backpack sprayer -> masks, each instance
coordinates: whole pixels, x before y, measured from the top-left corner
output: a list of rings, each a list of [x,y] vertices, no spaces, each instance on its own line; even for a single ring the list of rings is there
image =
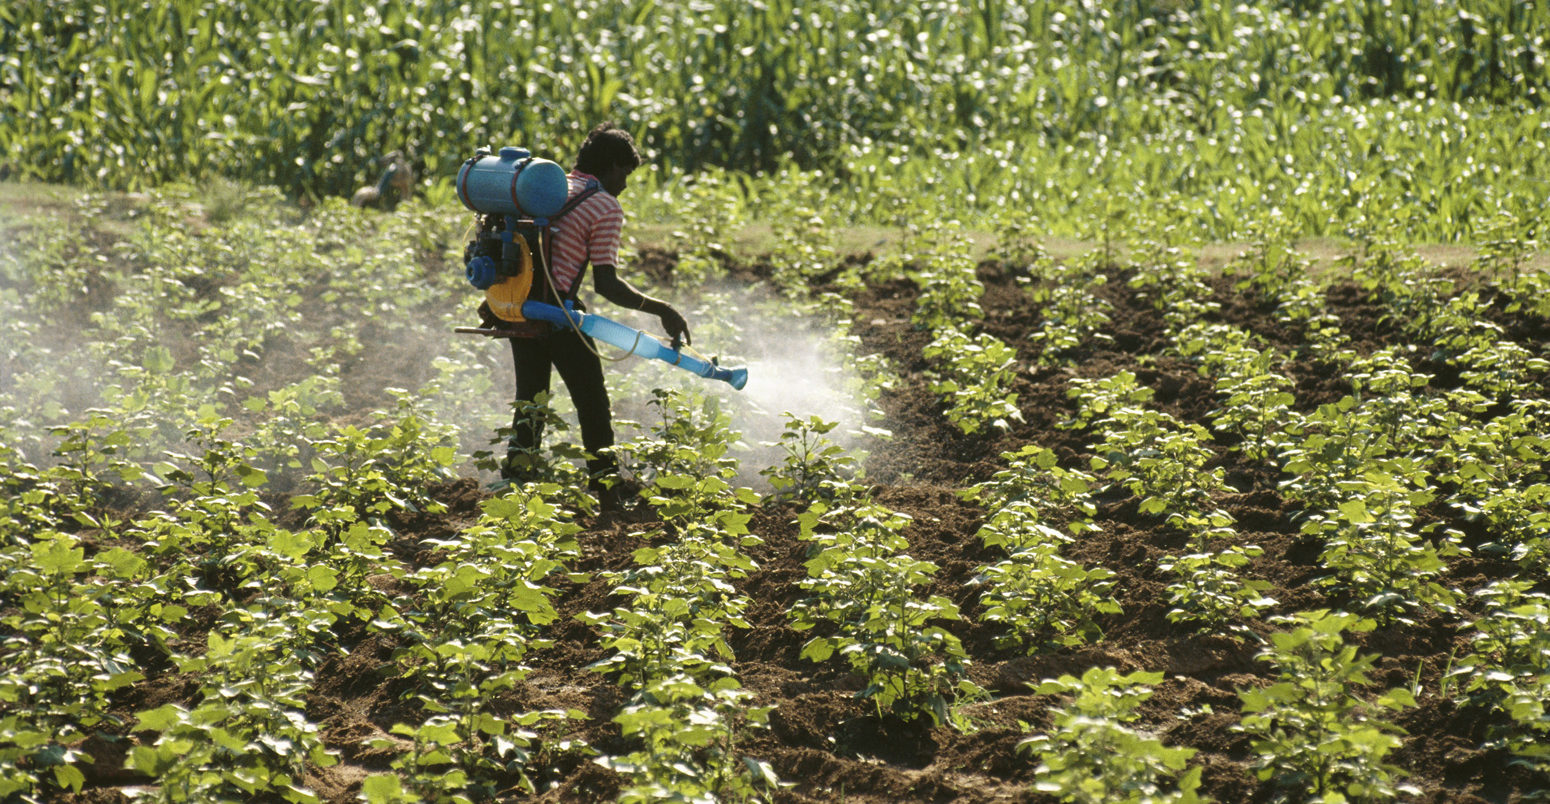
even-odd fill
[[[551,289],[556,288],[548,261],[550,227],[593,192],[592,188],[570,199],[567,172],[553,161],[533,157],[528,150],[507,146],[494,157],[483,147],[459,169],[456,192],[465,206],[480,215],[478,233],[465,250],[466,277],[470,284],[486,293],[486,305],[501,326],[459,327],[456,332],[507,338],[544,336],[558,329],[572,329],[625,350],[628,355],[660,360],[706,378],[724,381],[740,391],[748,381],[747,368],[721,368],[715,359],[683,352],[646,333],[601,316],[577,310],[569,298],[555,304],[528,298],[534,282],[535,254]]]

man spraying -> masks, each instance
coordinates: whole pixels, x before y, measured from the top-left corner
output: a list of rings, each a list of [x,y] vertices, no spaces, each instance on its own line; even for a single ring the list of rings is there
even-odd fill
[[[585,307],[575,300],[590,263],[595,292],[616,305],[658,316],[675,349],[691,340],[686,320],[666,302],[645,295],[617,275],[618,251],[625,217],[618,198],[626,188],[628,177],[643,161],[630,134],[608,121],[595,127],[587,136],[568,175],[567,212],[553,225],[549,272],[535,271],[531,298],[555,304],[574,300],[577,310]],[[564,328],[536,337],[511,338],[518,405],[502,475],[505,480],[521,480],[533,470],[531,463],[542,438],[542,421],[524,415],[522,403],[531,403],[551,388],[551,367],[559,372],[576,408],[584,448],[588,453],[589,484],[607,511],[619,508],[626,495],[618,484],[618,461],[607,451],[614,443],[610,405],[604,382],[600,356],[592,338],[572,328]]]

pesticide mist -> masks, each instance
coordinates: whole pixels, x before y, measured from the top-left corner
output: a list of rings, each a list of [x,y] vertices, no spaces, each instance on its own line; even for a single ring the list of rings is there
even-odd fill
[[[729,400],[733,429],[740,433],[750,453],[744,457],[746,467],[762,467],[780,463],[784,457],[777,443],[790,417],[805,420],[815,417],[838,425],[829,435],[830,440],[851,452],[861,448],[865,439],[866,406],[858,391],[864,383],[843,357],[846,344],[834,337],[832,328],[820,320],[752,313],[741,320],[738,342],[747,355],[748,381],[743,391],[723,395]]]

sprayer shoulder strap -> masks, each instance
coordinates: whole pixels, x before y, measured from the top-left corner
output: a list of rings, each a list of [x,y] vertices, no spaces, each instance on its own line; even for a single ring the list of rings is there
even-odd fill
[[[564,204],[558,213],[550,218],[551,225],[573,211],[583,202],[602,189],[600,184],[594,180],[589,182],[582,190]]]
[[[590,180],[582,190],[568,200],[556,214],[550,217],[547,225],[543,228],[541,244],[545,265],[551,264],[552,258],[553,225],[573,211],[583,202],[602,189],[601,184],[595,180]],[[585,273],[586,266],[584,262],[564,297],[575,299]],[[558,299],[559,295],[556,290],[550,287],[546,275],[543,285],[546,291],[545,295]]]

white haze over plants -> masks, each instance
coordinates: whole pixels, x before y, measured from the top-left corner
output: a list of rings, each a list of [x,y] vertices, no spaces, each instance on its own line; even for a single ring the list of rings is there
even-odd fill
[[[785,459],[777,443],[791,414],[803,420],[815,417],[838,425],[826,438],[848,449],[862,448],[867,420],[858,392],[862,381],[847,369],[846,350],[853,346],[834,338],[830,322],[804,315],[756,286],[719,280],[700,287],[650,288],[651,293],[668,299],[689,318],[696,348],[707,355],[721,354],[726,367],[747,366],[749,379],[743,391],[658,362],[631,357],[618,362],[605,361],[605,379],[615,416],[618,442],[625,443],[649,427],[656,411],[648,406],[655,388],[674,388],[719,399],[739,443],[734,453],[744,465],[740,482],[758,488],[768,487],[758,472]],[[413,318],[393,318],[374,330],[352,371],[333,372],[317,416],[365,427],[378,420],[371,410],[392,411],[393,403],[382,388],[357,386],[360,381],[410,390],[420,411],[440,430],[458,432],[458,474],[476,474],[475,451],[503,452],[503,446],[491,443],[497,429],[510,424],[514,385],[508,344],[451,332],[454,326],[473,323],[476,292],[444,296]],[[108,405],[110,395],[133,392],[141,354],[120,355],[131,372],[123,374],[101,359],[106,350],[92,343],[92,332],[50,323],[30,309],[25,288],[19,298],[0,298],[0,310],[15,313],[0,329],[0,411],[10,410],[5,430],[32,463],[46,466],[60,460],[51,453],[60,440],[48,427],[83,418],[88,409]],[[234,392],[205,397],[207,377],[196,381],[184,409],[209,401],[237,423],[225,436],[240,442],[272,414],[243,409],[248,394],[259,396],[303,379],[311,372],[300,349],[271,343],[272,348],[255,350],[236,373],[258,381],[255,387],[235,386]],[[187,453],[197,448],[182,439],[178,422],[138,432],[149,440],[135,444],[135,455],[156,462],[169,452]],[[572,424],[568,431],[547,433],[545,444],[581,442],[567,388],[555,373],[550,404]],[[615,307],[587,292],[592,311],[661,337],[661,323],[654,317]],[[197,370],[185,345],[163,340],[177,358],[173,373]],[[24,250],[0,239],[0,267],[12,265]],[[275,478],[297,482],[311,467],[293,471],[267,466]],[[365,407],[338,409],[340,394],[352,400],[367,400]],[[605,356],[618,357],[621,351],[602,345]],[[25,269],[6,280],[23,280]],[[171,329],[162,338],[181,337]]]
[[[658,415],[649,404],[654,389],[667,388],[700,393],[719,399],[739,444],[734,454],[743,462],[740,482],[760,490],[769,486],[758,472],[785,459],[777,443],[791,414],[805,420],[815,416],[838,426],[825,437],[847,450],[861,450],[867,437],[861,429],[868,423],[858,393],[862,380],[847,368],[840,351],[848,346],[833,339],[828,322],[795,316],[778,304],[759,303],[745,286],[731,286],[690,294],[665,290],[689,320],[695,348],[707,357],[720,355],[721,366],[748,368],[748,382],[741,391],[719,381],[705,379],[658,361],[630,357],[620,361],[604,360],[604,374],[614,416],[617,442],[623,444],[647,431]],[[465,450],[475,443],[487,449],[488,433],[510,422],[509,404],[514,393],[510,353],[504,341],[482,345],[494,356],[494,368],[480,387],[489,395],[484,408],[457,395],[430,404],[437,417],[460,427]],[[562,439],[579,445],[580,435],[567,389],[556,372],[551,383],[551,405],[569,425],[567,433],[545,433],[545,447]],[[660,322],[654,317],[594,302],[589,310],[661,338]],[[467,383],[475,372],[465,362],[468,352],[461,351],[458,369]],[[620,358],[622,351],[600,343],[605,358]]]

